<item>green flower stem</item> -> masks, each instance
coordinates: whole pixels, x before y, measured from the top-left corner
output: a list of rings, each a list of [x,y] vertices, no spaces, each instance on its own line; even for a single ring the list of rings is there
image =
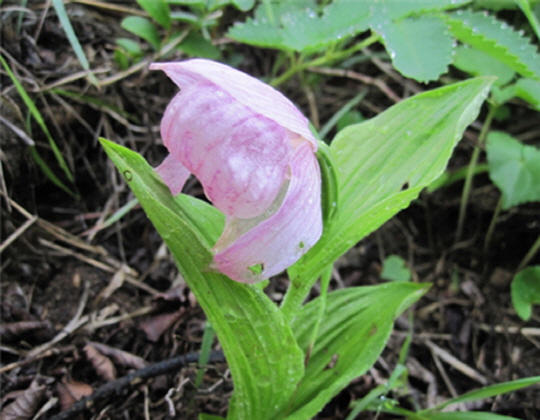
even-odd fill
[[[318,317],[314,327],[311,335],[309,347],[306,353],[306,364],[307,364],[316,340],[318,335],[320,325],[326,313],[327,303],[327,293],[329,285],[331,278],[333,268],[333,264],[330,264],[321,276],[320,285],[320,304],[318,313]]]
[[[297,277],[292,279],[280,307],[282,313],[286,320],[290,323],[294,318],[302,306],[317,278],[312,279],[307,277],[301,278]]]
[[[468,204],[472,187],[472,182],[478,162],[481,150],[481,146],[484,144],[497,108],[494,106],[490,106],[489,111],[478,138],[478,144],[475,146],[469,165],[462,194],[459,213],[458,223],[456,231],[455,241],[458,242],[461,238]]]
[[[517,270],[515,271],[519,271],[523,269],[540,249],[540,234],[539,236],[533,245],[523,259],[519,265]]]
[[[332,61],[337,61],[343,59],[372,44],[379,40],[379,35],[372,35],[364,40],[345,50],[322,56],[310,61],[304,62],[300,62],[295,65],[293,65],[284,73],[270,82],[270,85],[276,87],[283,83],[299,72],[311,67],[324,65]]]

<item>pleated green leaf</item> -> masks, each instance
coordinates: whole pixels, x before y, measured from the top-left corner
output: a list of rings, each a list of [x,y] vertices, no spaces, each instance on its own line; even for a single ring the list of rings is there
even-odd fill
[[[302,259],[288,270],[293,282],[305,291],[304,297],[297,293],[294,298],[284,301],[283,311],[292,319],[294,314],[321,272],[365,236],[380,226],[416,198],[422,189],[438,178],[445,168],[453,150],[465,129],[476,117],[494,79],[490,78],[475,78],[456,84],[422,93],[397,104],[369,121],[350,126],[338,133],[331,146],[340,184],[340,201],[332,222],[326,226],[321,239]]]
[[[289,414],[286,420],[306,420],[311,418],[325,406],[330,400],[353,379],[363,374],[373,365],[385,346],[393,327],[394,320],[402,311],[413,303],[425,293],[430,286],[410,283],[387,283],[382,285],[342,289],[328,294],[326,315],[319,327],[319,332],[306,367],[306,371],[289,405]],[[311,333],[317,318],[321,298],[316,298],[305,306],[291,325],[301,347],[306,351],[310,343]]]
[[[290,328],[276,305],[257,287],[236,282],[221,274],[213,272],[209,267],[212,257],[211,247],[223,229],[224,217],[216,209],[201,201],[185,195],[173,197],[152,168],[139,154],[101,138],[102,145],[139,200],[148,216],[174,256],[179,269],[213,326],[223,348],[233,377],[235,389],[229,410],[229,419],[275,419],[274,413],[279,410],[287,403],[303,373],[303,353],[297,345]]]

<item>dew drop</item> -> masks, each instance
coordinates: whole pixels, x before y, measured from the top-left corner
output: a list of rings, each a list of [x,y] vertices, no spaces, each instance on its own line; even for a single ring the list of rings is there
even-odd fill
[[[123,173],[124,178],[125,178],[127,182],[132,181],[133,175],[130,170],[125,170]]]

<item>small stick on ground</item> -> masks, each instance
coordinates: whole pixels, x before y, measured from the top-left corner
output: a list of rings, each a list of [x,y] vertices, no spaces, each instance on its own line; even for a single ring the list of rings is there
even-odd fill
[[[99,388],[92,394],[83,398],[66,410],[49,419],[50,420],[67,420],[84,411],[90,409],[99,401],[112,397],[121,393],[124,389],[132,387],[141,383],[148,379],[177,370],[189,364],[197,363],[200,357],[199,353],[189,353],[189,354],[166,360],[152,365],[136,371],[114,381],[109,382]],[[224,362],[225,359],[222,351],[215,351],[210,354],[209,363],[217,363]]]

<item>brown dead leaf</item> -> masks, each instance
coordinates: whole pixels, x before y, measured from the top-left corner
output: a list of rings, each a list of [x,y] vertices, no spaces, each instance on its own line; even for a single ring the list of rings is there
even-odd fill
[[[87,343],[84,348],[87,358],[91,362],[95,369],[98,375],[105,380],[111,381],[116,379],[116,370],[113,364],[109,358],[101,353],[93,346]]]
[[[171,288],[164,292],[157,295],[152,300],[159,305],[160,301],[168,302],[183,303],[186,301],[185,290],[186,292],[186,286],[182,284]]]
[[[94,301],[94,306],[98,306],[99,302],[107,299],[118,289],[123,285],[128,271],[126,266],[122,266],[115,272],[106,288],[101,291]]]
[[[115,363],[119,365],[130,367],[136,369],[141,369],[149,365],[148,363],[142,358],[125,351],[100,343],[95,342],[91,342],[87,344],[89,344],[101,353],[106,356],[112,358]]]
[[[152,342],[157,342],[163,333],[169,328],[185,314],[185,308],[181,308],[174,312],[157,315],[141,321],[139,325],[146,335],[147,339]]]
[[[32,331],[45,329],[49,331],[52,327],[49,321],[19,321],[17,322],[11,322],[0,324],[0,339],[7,341],[14,341],[18,339],[23,335]]]
[[[63,411],[69,408],[75,403],[84,397],[93,394],[93,388],[89,385],[85,383],[74,381],[64,376],[61,382],[57,382],[56,389],[59,399],[60,407],[62,411]]]
[[[45,395],[46,386],[40,383],[35,379],[30,385],[28,389],[26,390],[10,404],[6,406],[0,414],[0,420],[26,420],[33,417]]]

